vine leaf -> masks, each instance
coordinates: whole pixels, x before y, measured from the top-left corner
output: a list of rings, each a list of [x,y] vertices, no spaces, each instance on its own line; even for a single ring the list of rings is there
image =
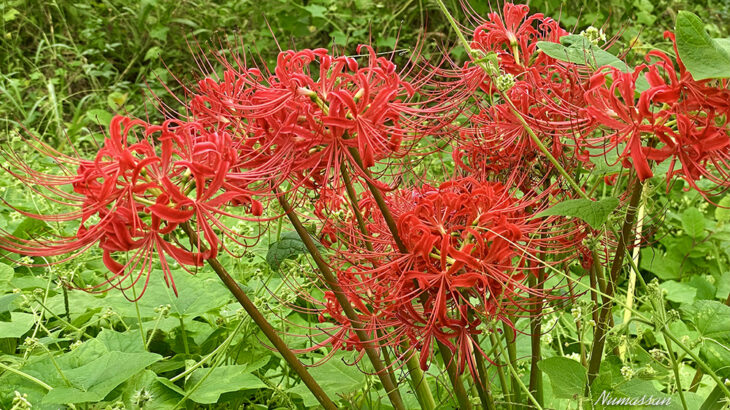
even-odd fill
[[[594,229],[598,229],[605,223],[609,216],[619,204],[619,199],[610,197],[595,201],[587,199],[580,199],[568,200],[558,203],[550,208],[539,213],[534,217],[541,217],[554,215],[559,216],[576,217],[586,222]]]
[[[700,80],[714,78],[730,78],[730,39],[712,39],[705,30],[703,21],[695,14],[685,11],[679,11],[676,21],[675,28],[677,51],[683,63],[695,80]]]
[[[279,240],[271,244],[268,250],[266,257],[267,264],[271,267],[272,270],[278,270],[282,262],[287,259],[292,259],[301,254],[307,253],[308,251],[304,243],[296,232],[291,231],[282,234]],[[318,247],[322,248],[318,241],[312,237]]]
[[[578,361],[564,357],[556,356],[541,360],[537,366],[549,377],[555,397],[560,398],[573,398],[581,396],[587,382],[587,370]]]

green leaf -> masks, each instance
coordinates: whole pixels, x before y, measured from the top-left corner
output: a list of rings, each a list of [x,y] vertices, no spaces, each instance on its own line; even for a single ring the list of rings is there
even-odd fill
[[[550,380],[555,397],[560,398],[576,398],[582,396],[587,380],[587,371],[579,362],[565,357],[556,356],[541,360],[538,364],[538,367],[547,374]]]
[[[343,361],[342,356],[335,356],[320,366],[309,369],[310,373],[314,378],[326,392],[335,392],[338,394],[348,394],[359,390],[364,387],[366,379],[364,374],[355,366],[349,366]],[[308,407],[317,405],[318,401],[302,382],[289,391],[302,397],[304,401],[304,405]]]
[[[700,80],[712,78],[730,78],[730,54],[727,49],[722,46],[726,43],[713,40],[704,29],[704,24],[698,16],[688,11],[680,11],[677,16],[675,28],[677,51],[682,61],[695,80]]]
[[[7,322],[11,320],[11,311],[13,308],[13,303],[16,298],[20,296],[19,294],[8,294],[6,295],[0,296],[0,321]]]
[[[3,13],[3,20],[4,22],[8,22],[14,20],[20,13],[17,9],[13,8],[9,9]]]
[[[660,284],[660,287],[666,291],[666,299],[676,303],[690,303],[695,300],[698,289],[687,284],[670,280]]]
[[[730,315],[730,307],[717,301],[709,300],[698,300],[694,304],[682,306],[680,310],[685,321],[691,322],[699,332],[702,339],[702,344],[700,350],[700,357],[720,375],[725,378],[730,377],[730,321],[727,320]]]
[[[199,368],[194,371],[186,382],[186,389],[190,389],[205,377],[199,387],[190,395],[190,399],[201,404],[211,404],[217,402],[221,394],[229,392],[233,392],[248,389],[256,389],[265,388],[269,387],[257,377],[249,372],[246,365],[232,365],[230,366],[221,366],[214,369],[212,371],[208,368]]]
[[[593,201],[586,199],[577,199],[564,201],[556,204],[550,208],[539,213],[536,217],[540,217],[554,215],[576,217],[588,223],[592,228],[597,229],[601,227],[606,221],[609,216],[619,204],[619,200],[615,198],[605,198],[599,201]]]
[[[128,97],[128,94],[119,92],[111,92],[107,97],[107,103],[112,110],[113,111],[119,111],[124,105],[127,101]]]
[[[57,386],[44,397],[43,402],[47,404],[58,404],[92,402],[102,401],[108,393],[125,381],[143,370],[151,364],[162,359],[160,355],[145,352],[141,353],[108,352],[92,361],[79,367],[64,370],[65,377],[71,382],[71,386]]]
[[[720,223],[726,223],[730,221],[730,195],[727,195],[718,202],[718,206],[715,210],[715,219]]]
[[[328,9],[320,5],[315,4],[311,4],[303,8],[308,11],[312,17],[317,18],[326,18],[325,14],[327,10]]]
[[[304,243],[296,232],[290,231],[282,234],[279,240],[271,244],[266,255],[266,261],[272,270],[278,270],[282,262],[287,259],[291,259],[301,254],[307,253],[308,251]],[[310,236],[320,248],[320,245],[318,241],[310,235]]]
[[[19,338],[31,329],[34,323],[34,315],[20,312],[10,312],[11,317],[10,321],[0,321],[0,337],[5,338]]]
[[[173,277],[178,294],[176,296],[173,290],[167,287],[163,279],[163,272],[159,270],[153,270],[149,285],[144,295],[137,303],[142,317],[156,317],[155,308],[161,305],[170,304],[171,308],[170,312],[172,316],[193,318],[223,306],[231,299],[230,294],[223,284],[212,272],[205,270],[193,275],[182,270],[173,271]],[[112,293],[102,299],[98,299],[98,307],[111,307],[116,311],[127,317],[136,317],[136,309],[135,304],[131,303],[120,293]]]
[[[152,46],[154,47],[149,48],[145,54],[144,59],[144,61],[148,61],[154,59],[158,59],[161,54],[161,48],[157,46]]]
[[[168,30],[169,32],[169,27],[159,24],[158,24],[149,31],[149,36],[162,42],[165,42],[167,38]]]
[[[556,59],[577,64],[587,65],[595,69],[605,66],[613,66],[627,73],[630,69],[624,62],[612,54],[593,44],[585,37],[578,35],[568,35],[560,38],[561,44],[544,41],[537,42],[537,47],[543,52],[549,56]]]
[[[23,239],[28,239],[43,228],[47,227],[47,225],[44,221],[28,217],[26,217],[15,229],[13,232],[13,236]]]
[[[720,302],[711,300],[699,300],[691,305],[683,306],[681,310],[683,317],[694,325],[703,337],[730,341],[730,311],[730,307]]]
[[[92,109],[86,112],[86,117],[95,124],[99,124],[105,127],[109,125],[113,116],[112,114],[105,110],[99,109]]]
[[[4,288],[7,289],[15,274],[14,268],[6,264],[0,262],[0,288]]]
[[[654,248],[643,248],[641,250],[639,267],[652,273],[662,280],[668,280],[673,279],[677,280],[681,278],[683,258],[683,256],[671,250],[664,254],[660,251]]]
[[[689,208],[684,211],[681,216],[682,227],[689,236],[695,239],[699,239],[705,237],[705,230],[706,226],[705,217],[697,208]]]

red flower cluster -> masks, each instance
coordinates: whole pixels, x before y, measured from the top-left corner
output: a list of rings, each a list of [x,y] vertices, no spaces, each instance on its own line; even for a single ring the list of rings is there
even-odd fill
[[[229,129],[232,134],[246,136],[241,148],[247,175],[259,180],[274,179],[276,185],[285,179],[294,179],[296,187],[304,183],[309,189],[338,182],[340,165],[343,161],[352,162],[351,149],[357,150],[365,167],[370,167],[383,158],[400,155],[404,142],[415,137],[401,126],[401,119],[405,113],[414,111],[407,102],[415,91],[412,86],[401,78],[394,63],[384,57],[378,57],[371,47],[362,46],[357,50],[367,52],[368,64],[361,67],[354,58],[343,56],[332,56],[324,49],[281,52],[274,73],[268,77],[258,69],[237,69],[224,61],[227,67],[222,80],[218,81],[208,78],[199,82],[197,91],[190,104],[193,118]]]
[[[725,81],[709,80],[695,81],[679,59],[673,34],[668,32],[664,35],[674,43],[677,57],[673,59],[663,52],[655,50],[646,55],[649,63],[638,66],[633,72],[627,73],[614,68],[600,71],[591,78],[591,86],[587,96],[589,104],[586,111],[599,125],[613,131],[601,136],[586,138],[584,147],[593,148],[596,155],[604,155],[607,151],[617,149],[625,167],[633,166],[642,181],[654,175],[648,161],[662,162],[670,159],[667,183],[676,175],[680,175],[695,189],[700,190],[695,182],[704,177],[723,189],[730,187],[730,176],[728,160],[730,156],[730,137],[728,133],[728,122],[730,114],[730,92]],[[644,78],[648,84],[647,89],[639,89],[639,82]]]
[[[706,178],[723,190],[730,187],[730,139],[728,132],[730,91],[725,80],[694,80],[680,59],[655,50],[647,54],[647,63],[628,71],[611,66],[590,70],[591,56],[586,55],[586,64],[557,60],[537,49],[537,41],[559,43],[568,33],[560,28],[555,21],[540,14],[528,15],[528,6],[505,4],[503,14],[490,13],[487,20],[475,30],[471,47],[484,53],[496,53],[497,64],[490,75],[477,64],[468,63],[457,76],[462,91],[453,93],[458,97],[481,108],[460,131],[453,153],[456,163],[468,172],[490,174],[521,167],[528,176],[533,169],[539,175],[546,175],[547,161],[530,137],[516,111],[565,169],[573,169],[579,164],[589,169],[593,167],[590,157],[605,157],[613,150],[624,167],[633,168],[642,181],[652,176],[650,161],[670,161],[667,183],[679,174],[696,190],[696,180]],[[484,90],[486,99],[473,92],[478,89]],[[575,148],[575,155],[569,155],[568,146]],[[666,34],[674,43],[674,35]]]
[[[535,206],[544,198],[515,199],[501,183],[478,181],[472,177],[445,182],[437,188],[428,186],[418,189],[396,191],[389,199],[389,207],[396,217],[400,235],[409,252],[393,254],[393,239],[373,203],[369,198],[359,204],[371,221],[367,228],[372,237],[363,238],[372,242],[372,251],[356,246],[360,239],[345,249],[338,249],[339,271],[338,279],[374,339],[379,340],[381,345],[400,346],[406,339],[411,347],[421,351],[421,366],[427,367],[434,340],[440,341],[456,355],[461,372],[468,366],[474,372],[473,354],[481,354],[476,336],[483,332],[479,324],[495,319],[511,324],[510,319],[523,312],[533,315],[544,302],[557,299],[548,291],[537,291],[527,286],[527,277],[546,267],[537,254],[554,256],[548,266],[562,262],[565,255],[579,243],[583,236],[575,225],[558,222],[555,218],[530,219]],[[333,296],[329,294],[321,320],[337,322],[341,327],[327,340],[337,346],[360,349],[361,345]]]
[[[80,222],[76,235],[47,241],[3,236],[0,247],[32,256],[52,256],[84,251],[97,242],[102,251],[104,263],[113,276],[87,290],[103,290],[113,287],[125,290],[133,286],[144,276],[144,288],[148,283],[156,254],[167,284],[175,289],[168,257],[183,266],[200,266],[208,258],[216,256],[221,243],[220,235],[233,238],[239,236],[218,219],[223,216],[235,216],[226,210],[230,206],[245,206],[249,213],[259,217],[262,213],[262,206],[231,172],[238,163],[238,154],[229,134],[206,131],[200,123],[169,121],[160,126],[151,125],[139,120],[118,116],[111,121],[110,134],[94,160],[83,160],[57,155],[57,160],[66,162],[67,167],[77,166],[76,175],[61,176],[34,171],[17,158],[12,161],[14,168],[9,171],[39,193],[42,188],[57,196],[46,196],[76,209],[72,212],[58,215],[24,214],[43,220],[68,221],[76,220]],[[179,224],[194,221],[208,249],[200,252],[184,247],[177,239],[175,231]],[[63,191],[62,187],[71,185],[74,194]]]
[[[552,154],[571,168],[578,162],[564,151],[566,140],[590,127],[592,122],[579,111],[586,106],[585,98],[586,70],[576,64],[559,61],[541,52],[537,47],[538,41],[557,42],[569,33],[559,27],[556,21],[541,14],[530,15],[528,6],[506,3],[501,16],[495,12],[489,14],[486,21],[475,29],[471,45],[472,49],[486,56],[493,52],[497,58],[479,64],[469,63],[454,74],[463,91],[456,91],[457,96],[469,104],[476,104],[476,114],[471,116],[468,123],[460,128],[460,137],[456,141],[453,153],[455,163],[468,172],[488,175],[522,169],[525,188],[539,184],[551,166],[530,137],[521,120],[514,111],[518,112]],[[499,93],[508,98],[509,102],[501,98]],[[487,94],[478,94],[477,89]],[[485,71],[485,66],[493,73]]]

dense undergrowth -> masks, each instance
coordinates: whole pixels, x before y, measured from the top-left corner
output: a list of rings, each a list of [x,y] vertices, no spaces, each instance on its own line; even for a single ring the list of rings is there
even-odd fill
[[[0,5],[2,36],[0,47],[0,130],[6,171],[15,160],[39,171],[57,173],[60,161],[40,154],[27,143],[30,135],[62,152],[93,158],[102,146],[114,114],[140,118],[151,124],[168,119],[157,108],[155,97],[182,113],[186,104],[173,98],[209,73],[225,69],[210,53],[233,60],[245,45],[248,67],[274,67],[279,50],[330,47],[345,55],[356,55],[356,44],[372,44],[378,52],[403,65],[416,52],[435,64],[448,54],[458,68],[469,57],[437,3],[423,0],[400,2],[362,0],[345,2],[322,0],[300,2],[176,1],[10,2]],[[108,280],[110,262],[94,251],[72,257],[11,255],[0,266],[0,408],[302,408],[320,405],[309,390],[208,266],[180,267],[180,258],[150,262],[150,284],[131,285],[125,292],[89,293],[80,290]],[[647,240],[630,251],[616,286],[601,365],[589,397],[583,400],[595,330],[601,326],[594,283],[585,263],[563,263],[564,255],[538,255],[561,273],[542,284],[554,292],[541,294],[540,331],[535,338],[529,315],[513,315],[508,326],[484,320],[478,329],[493,336],[480,339],[496,407],[536,408],[532,377],[536,343],[540,346],[540,404],[546,408],[590,408],[604,391],[616,396],[670,398],[670,408],[721,409],[724,394],[715,376],[726,386],[730,370],[730,197],[722,193],[703,194],[715,185],[700,177],[695,188],[686,180],[668,178],[669,165],[655,165],[640,191],[638,232]],[[343,408],[390,408],[395,406],[358,343],[340,349],[325,343],[335,327],[322,329],[320,322],[339,324],[323,303],[329,290],[317,280],[317,268],[300,237],[282,217],[285,205],[269,200],[259,214],[250,198],[245,198],[245,214],[258,222],[221,214],[218,231],[257,239],[242,243],[229,242],[218,258],[292,351],[305,351],[298,356],[331,399]],[[697,13],[710,37],[727,37],[728,6],[718,1],[651,1],[567,2],[544,0],[530,3],[531,12],[544,12],[576,35],[590,26],[601,27],[607,37],[606,50],[632,66],[640,64],[651,50],[673,51],[663,31],[673,28],[680,9]],[[27,215],[60,213],[62,207],[35,192],[8,171],[0,179],[0,226],[5,236],[31,241],[42,235],[72,236],[78,233],[79,221],[40,220]],[[574,211],[557,211],[557,215],[580,217],[599,226],[617,226],[624,222],[632,180],[620,164],[591,159],[590,173],[582,168],[571,170],[595,199],[620,198],[622,205],[602,217]],[[444,129],[431,128],[435,138],[419,142],[418,148],[439,148],[435,154],[404,162],[411,169],[396,181],[420,188],[409,195],[427,197],[420,180],[443,181],[457,168],[448,144],[438,143]],[[431,356],[424,376],[437,408],[464,408],[442,352]],[[317,214],[322,193],[306,192],[297,203],[306,226],[325,256],[340,251],[329,241],[343,232],[327,230],[330,222]],[[401,363],[392,370],[406,409],[425,407],[408,365]],[[487,402],[469,374],[482,373],[462,363],[465,393],[476,408]],[[525,214],[573,196],[568,193],[538,197]],[[471,30],[470,19],[457,2],[445,5]],[[612,234],[607,230],[580,245],[596,249]],[[629,298],[640,319],[623,326]],[[468,109],[454,115],[454,123],[467,122]],[[373,217],[372,225],[382,227],[381,238],[387,235],[386,223]],[[340,210],[331,221],[344,221],[353,214]],[[475,15],[487,16],[489,6],[473,6]],[[630,260],[638,263],[639,281],[633,280]],[[174,278],[175,289],[161,279],[169,270]],[[384,336],[393,355],[399,353],[398,344]],[[367,191],[367,178],[358,175],[361,193]],[[559,181],[558,171],[549,171],[547,179]],[[540,239],[549,234],[536,229],[532,233]],[[366,67],[367,51],[357,60]],[[374,215],[372,202],[361,206]],[[353,233],[352,243],[367,241]],[[635,285],[635,299],[626,293]],[[389,169],[380,163],[373,170]]]

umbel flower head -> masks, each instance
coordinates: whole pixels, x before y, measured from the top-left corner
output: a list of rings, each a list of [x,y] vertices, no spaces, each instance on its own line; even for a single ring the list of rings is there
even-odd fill
[[[396,346],[407,340],[413,348],[421,351],[421,366],[426,368],[435,339],[444,344],[454,353],[461,372],[467,367],[474,371],[473,354],[481,354],[477,337],[484,332],[483,322],[502,321],[512,326],[512,319],[523,314],[539,314],[539,306],[548,301],[562,299],[550,290],[538,290],[529,286],[527,278],[574,257],[567,254],[585,235],[576,225],[553,219],[531,218],[542,198],[517,198],[501,183],[480,181],[471,177],[449,180],[437,187],[427,186],[394,192],[389,201],[389,207],[397,220],[400,236],[407,249],[406,253],[392,252],[396,248],[382,218],[368,197],[358,205],[370,219],[369,229],[373,251],[358,246],[362,239],[353,239],[351,246],[338,249],[340,283],[362,315],[361,320],[382,344]],[[333,321],[341,326],[328,340],[337,347],[349,342],[349,348],[359,348],[359,342],[335,300],[330,298],[321,317],[321,321]],[[551,262],[544,262],[539,256],[551,255]]]
[[[361,46],[358,51],[365,52],[366,64],[361,64],[353,57],[332,55],[325,49],[280,52],[273,73],[264,73],[260,69],[234,65],[219,57],[226,68],[222,79],[206,78],[200,81],[189,104],[192,117],[218,129],[224,128],[240,139],[241,168],[247,169],[245,175],[254,181],[278,185],[285,180],[293,181],[295,187],[304,186],[310,188],[339,182],[340,163],[345,162],[354,163],[350,149],[355,150],[366,168],[385,158],[402,155],[416,136],[401,125],[404,114],[415,111],[408,102],[415,92],[413,86],[402,78],[393,62],[384,57],[378,57],[371,47]]]
[[[102,250],[103,261],[111,274],[105,280],[85,289],[102,291],[111,287],[125,290],[133,286],[141,279],[146,287],[155,263],[159,263],[165,282],[175,290],[170,262],[174,261],[182,266],[201,266],[206,259],[216,256],[221,244],[221,235],[235,239],[236,235],[218,219],[222,216],[234,216],[227,207],[244,207],[255,216],[262,214],[262,205],[251,197],[245,185],[229,177],[229,171],[238,163],[238,155],[229,134],[209,131],[200,124],[169,120],[159,126],[117,115],[111,122],[109,134],[93,160],[66,156],[41,143],[35,147],[54,159],[65,174],[46,173],[34,170],[11,152],[3,152],[10,164],[7,170],[35,192],[71,210],[60,214],[35,214],[18,210],[27,216],[44,221],[78,222],[78,229],[73,236],[27,239],[5,235],[0,238],[0,248],[25,255],[43,257],[66,255],[60,262],[70,259],[96,245]],[[205,244],[204,251],[196,251],[189,243],[185,246],[176,231],[179,225],[193,220]]]

